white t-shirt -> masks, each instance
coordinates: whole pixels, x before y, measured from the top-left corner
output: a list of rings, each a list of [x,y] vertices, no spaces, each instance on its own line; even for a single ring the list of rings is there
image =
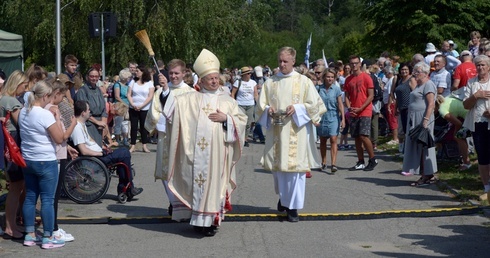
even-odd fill
[[[146,82],[142,85],[140,85],[136,82],[130,84],[129,86],[132,90],[132,94],[133,104],[136,106],[141,106],[145,101],[148,97],[151,88],[154,88],[153,81],[148,81],[150,82]],[[146,105],[140,110],[148,110],[150,106],[151,101]]]
[[[100,152],[102,152],[102,148],[92,139],[88,133],[87,129],[85,124],[83,124],[78,121],[77,120],[77,124],[74,129],[71,135],[71,139],[72,139],[74,145],[76,146],[80,144],[85,144],[87,148],[88,148],[93,151]]]
[[[254,96],[254,91],[257,84],[254,80],[250,79],[250,80],[246,82],[242,80],[241,85],[236,94],[236,100],[238,104],[238,105],[245,106],[251,106],[255,105]],[[233,86],[234,88],[238,88],[240,83],[240,80],[236,80]]]
[[[27,113],[27,108],[22,108],[19,115],[20,136],[22,140],[21,149],[24,160],[37,161],[52,161],[57,160],[56,155],[55,143],[52,140],[49,135],[48,128],[56,122],[55,118],[51,112],[38,106],[33,106],[31,110]]]

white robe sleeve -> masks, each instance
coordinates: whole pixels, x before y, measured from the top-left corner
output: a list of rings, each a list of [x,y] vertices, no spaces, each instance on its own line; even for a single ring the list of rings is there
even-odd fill
[[[297,126],[300,127],[301,127],[311,121],[311,120],[306,111],[306,106],[305,108],[304,104],[294,104],[295,112],[293,115],[293,119]]]
[[[229,115],[227,115],[226,128],[225,142],[231,143],[236,141],[237,140],[235,131],[236,131],[234,123],[232,117]]]

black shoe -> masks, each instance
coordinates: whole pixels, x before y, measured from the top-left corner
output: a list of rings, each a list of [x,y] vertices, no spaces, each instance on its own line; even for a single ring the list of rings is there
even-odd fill
[[[249,147],[249,143],[247,142],[245,142],[244,145],[244,147]]]
[[[279,212],[283,212],[287,210],[287,208],[283,206],[282,205],[280,200],[279,200],[277,205],[277,209]]]
[[[364,168],[364,171],[371,171],[376,167],[378,163],[376,159],[374,158],[370,159],[369,159],[368,165]]]
[[[299,217],[298,213],[296,209],[290,209],[292,210],[288,210],[287,217],[288,215],[288,221],[291,222],[297,222],[299,221]]]
[[[131,190],[131,194],[134,196],[138,195],[143,192],[143,188],[132,187]]]
[[[173,208],[172,204],[170,204],[168,208],[168,213],[171,217],[172,216]]]
[[[212,226],[210,227],[204,227],[202,233],[207,237],[211,237],[215,235],[217,231],[217,227],[216,226]]]

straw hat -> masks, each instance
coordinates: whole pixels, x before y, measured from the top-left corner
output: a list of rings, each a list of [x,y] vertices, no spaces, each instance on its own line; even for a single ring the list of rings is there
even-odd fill
[[[253,70],[249,67],[247,66],[243,67],[240,69],[242,75],[248,74],[252,73]]]

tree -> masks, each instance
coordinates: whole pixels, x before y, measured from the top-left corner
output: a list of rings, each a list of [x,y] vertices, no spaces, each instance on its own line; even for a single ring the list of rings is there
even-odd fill
[[[248,12],[249,5],[242,1],[236,0],[216,0],[212,1],[198,0],[178,0],[174,1],[156,0],[124,0],[114,1],[78,0],[76,1],[61,1],[65,4],[71,2],[62,10],[62,55],[73,54],[79,58],[83,68],[82,72],[86,71],[89,65],[95,63],[100,63],[100,39],[92,39],[88,37],[88,25],[87,18],[90,13],[97,12],[113,12],[118,16],[117,38],[107,38],[105,46],[107,74],[115,74],[131,60],[141,63],[151,64],[146,50],[136,38],[134,34],[137,30],[146,29],[148,33],[157,58],[167,61],[173,58],[180,58],[191,63],[204,47],[221,54],[235,41],[241,40],[247,35],[254,35],[259,30],[252,13]],[[22,1],[6,0],[0,6],[0,23],[4,29],[23,35],[25,49],[26,65],[35,62],[50,70],[54,70],[55,44],[55,1],[43,0],[26,0]],[[24,17],[21,23],[17,17]]]
[[[385,50],[400,52],[404,51],[413,53],[422,52],[426,43],[431,42],[438,46],[443,40],[452,39],[464,47],[469,39],[469,32],[473,30],[478,30],[484,35],[489,35],[489,28],[484,24],[489,24],[490,20],[490,1],[470,0],[451,1],[449,0],[437,0],[428,2],[421,0],[379,0],[375,1],[363,0],[364,6],[362,16],[366,21],[372,25],[367,35],[366,40],[371,43],[372,49],[372,53],[377,52],[378,54]]]

